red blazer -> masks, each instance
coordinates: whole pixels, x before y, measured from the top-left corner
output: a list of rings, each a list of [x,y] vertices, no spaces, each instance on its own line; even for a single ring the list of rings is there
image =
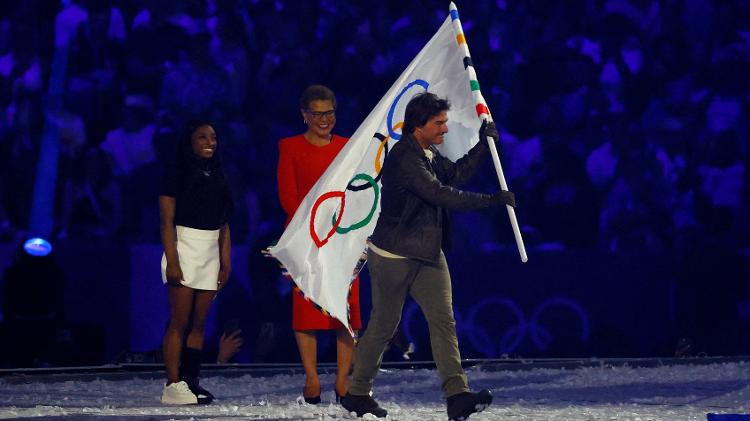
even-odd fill
[[[287,215],[285,226],[290,222],[297,208],[311,188],[317,181],[349,139],[333,134],[330,144],[323,146],[317,146],[310,144],[301,134],[296,136],[286,138],[279,141],[279,162],[277,172],[278,189],[281,205]]]

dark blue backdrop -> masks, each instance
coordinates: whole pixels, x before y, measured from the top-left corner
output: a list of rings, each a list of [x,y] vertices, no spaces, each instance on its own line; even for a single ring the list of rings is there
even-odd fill
[[[748,180],[748,128],[750,56],[750,3],[741,1],[675,0],[476,1],[457,2],[483,92],[502,132],[501,155],[509,185],[518,197],[518,214],[531,262],[519,263],[506,217],[490,212],[454,214],[454,249],[449,253],[464,356],[641,356],[673,354],[681,337],[694,343],[690,353],[746,354],[750,315],[747,264],[750,236]],[[447,15],[447,1],[336,2],[320,0],[65,1],[33,0],[5,3],[0,14],[0,210],[1,267],[11,266],[16,245],[39,232],[51,239],[65,277],[65,314],[68,324],[106,327],[100,359],[110,361],[121,351],[155,348],[164,325],[164,305],[158,274],[158,180],[161,166],[186,119],[199,114],[214,121],[236,205],[232,223],[237,281],[219,299],[212,324],[218,331],[226,319],[240,317],[248,332],[244,359],[296,359],[288,328],[288,287],[257,251],[280,233],[283,218],[274,183],[278,139],[304,130],[297,104],[299,92],[310,83],[328,84],[338,94],[337,134],[350,135]],[[405,333],[418,343],[418,355],[426,357],[425,327],[418,313],[407,307]],[[485,192],[497,189],[489,162],[466,188]],[[276,353],[262,347],[273,339],[279,343]]]

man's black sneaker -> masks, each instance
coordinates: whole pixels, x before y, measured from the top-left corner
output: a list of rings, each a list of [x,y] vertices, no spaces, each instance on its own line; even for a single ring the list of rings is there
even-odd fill
[[[353,395],[348,393],[342,397],[340,401],[342,406],[349,412],[355,412],[357,417],[362,417],[366,414],[371,414],[379,418],[383,418],[387,416],[387,411],[379,406],[375,400],[370,396]]]
[[[447,402],[447,411],[449,419],[462,421],[468,418],[471,414],[483,411],[485,409],[491,404],[493,398],[491,392],[485,389],[477,393],[469,392],[464,392],[448,397]]]

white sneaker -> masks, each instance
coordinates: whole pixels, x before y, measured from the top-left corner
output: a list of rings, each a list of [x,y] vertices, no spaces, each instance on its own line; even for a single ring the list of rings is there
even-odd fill
[[[161,400],[162,404],[171,405],[177,405],[198,404],[198,398],[190,390],[186,382],[181,381],[174,383],[165,386],[163,392]]]

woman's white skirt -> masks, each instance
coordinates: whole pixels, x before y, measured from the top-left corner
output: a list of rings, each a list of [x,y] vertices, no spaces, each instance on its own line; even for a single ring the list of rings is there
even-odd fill
[[[220,270],[220,255],[218,242],[219,230],[200,230],[177,225],[176,229],[177,239],[177,250],[179,261],[183,276],[182,285],[195,289],[206,290],[217,290],[218,275]],[[161,264],[163,283],[167,284],[166,271],[167,262],[165,254],[163,254]]]

